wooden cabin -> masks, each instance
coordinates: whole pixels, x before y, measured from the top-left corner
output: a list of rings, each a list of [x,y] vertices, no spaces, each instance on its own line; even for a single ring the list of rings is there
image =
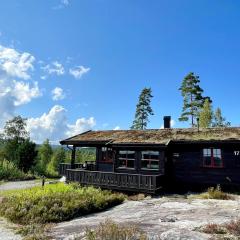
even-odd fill
[[[240,128],[217,128],[199,129],[195,128],[177,129],[169,128],[169,118],[166,118],[164,129],[139,130],[122,130],[88,131],[59,142],[72,148],[72,159],[71,164],[60,164],[60,174],[65,175],[68,181],[76,181],[83,185],[91,185],[111,189],[127,191],[144,192],[154,193],[163,187],[172,184],[192,185],[196,184],[214,186],[218,184],[223,185],[240,186]],[[96,162],[88,162],[86,158],[86,163],[82,164],[75,162],[75,155],[76,149],[83,147],[92,147],[96,148]]]

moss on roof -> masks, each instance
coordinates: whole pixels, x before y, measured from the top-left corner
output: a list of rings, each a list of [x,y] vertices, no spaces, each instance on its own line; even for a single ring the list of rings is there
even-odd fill
[[[95,131],[89,131],[72,137],[67,139],[60,142],[62,144],[67,144],[71,142],[77,143],[92,142],[110,142],[114,144],[167,144],[170,140],[174,141],[189,141],[224,140],[240,140],[240,128],[234,127],[230,127],[226,128],[214,128],[200,129],[199,131],[195,128],[185,128],[179,129],[175,128],[171,129],[160,129],[138,130],[117,130]]]

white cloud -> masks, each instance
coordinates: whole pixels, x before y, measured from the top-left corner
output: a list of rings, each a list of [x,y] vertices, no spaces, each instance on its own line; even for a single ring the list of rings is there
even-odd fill
[[[80,79],[82,76],[90,71],[90,68],[86,68],[83,66],[78,66],[74,68],[71,68],[69,71],[69,73],[77,79]]]
[[[83,118],[77,119],[77,120],[74,125],[69,124],[68,127],[69,130],[66,132],[67,136],[72,136],[88,130],[93,128],[96,124],[96,122],[94,118],[95,117],[89,117],[91,118],[86,119],[88,118]]]
[[[120,130],[120,126],[116,126],[113,130]]]
[[[9,76],[13,77],[17,77],[25,80],[30,78],[29,71],[34,69],[33,64],[33,63],[35,59],[32,55],[26,52],[22,53],[17,52],[15,49],[11,48],[7,48],[0,45],[0,69],[4,72]]]
[[[64,93],[62,88],[58,87],[55,88],[51,91],[52,95],[52,99],[55,101],[61,100],[65,98],[66,97]]]
[[[70,0],[61,0],[59,5],[58,5],[52,8],[55,10],[59,10],[63,8],[68,7],[70,3]]]
[[[64,66],[60,63],[57,61],[55,61],[53,62],[42,67],[41,67],[46,73],[51,74],[49,75],[55,74],[59,76],[64,74],[65,72]]]
[[[38,82],[31,82],[31,71],[34,70],[33,64],[35,59],[32,55],[26,52],[21,53],[16,50],[12,48],[8,48],[0,45],[0,129],[7,120],[15,115],[17,107],[24,104],[29,103],[33,99],[37,97],[41,96],[41,92],[38,86]]]
[[[12,92],[13,96],[17,99],[14,102],[15,106],[23,105],[24,104],[28,103],[34,98],[38,97],[42,95],[41,91],[39,90],[38,83],[36,82],[33,83],[33,87],[31,88],[29,84],[30,83],[28,83],[13,81],[14,85],[15,85],[13,89],[12,88]]]
[[[66,6],[68,6],[70,2],[68,1],[70,0],[61,0],[61,3]]]
[[[59,105],[54,105],[47,114],[46,112],[41,116],[37,118],[31,118],[27,120],[27,128],[30,133],[31,139],[38,143],[43,142],[47,137],[51,142],[58,143],[59,140],[72,136],[93,128],[96,124],[95,118],[91,117],[88,119],[84,118],[80,118],[73,124],[69,124],[67,121],[67,111],[63,107]]]

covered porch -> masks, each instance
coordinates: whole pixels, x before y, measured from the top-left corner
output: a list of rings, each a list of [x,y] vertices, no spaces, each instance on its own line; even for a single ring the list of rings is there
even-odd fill
[[[154,193],[161,188],[161,183],[163,180],[163,174],[150,175],[136,174],[125,173],[107,172],[90,170],[86,170],[82,164],[75,164],[73,169],[71,169],[72,165],[70,164],[62,163],[59,168],[59,172],[61,176],[66,176],[66,182],[77,182],[84,186],[93,186],[108,189],[127,191],[133,191],[150,193]]]
[[[163,184],[164,172],[164,161],[165,157],[164,153],[166,146],[162,143],[152,144],[150,141],[149,143],[141,142],[142,136],[138,131],[90,131],[59,142],[63,145],[67,145],[71,152],[71,163],[62,163],[59,167],[59,171],[60,175],[65,176],[68,182],[77,182],[85,186],[93,186],[115,190],[142,192],[154,193],[161,188]],[[78,148],[95,148],[95,161],[89,161],[86,159],[80,163],[76,163],[79,159],[76,159],[76,152]],[[136,136],[141,139],[133,142],[125,142],[132,137]]]

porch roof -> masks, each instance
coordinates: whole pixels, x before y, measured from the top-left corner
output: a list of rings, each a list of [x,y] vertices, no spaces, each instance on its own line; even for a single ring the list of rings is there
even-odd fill
[[[69,138],[59,142],[63,145],[83,145],[116,144],[127,144],[132,145],[137,144],[142,145],[146,144],[150,144],[167,145],[171,141],[187,142],[212,141],[240,141],[240,127],[229,127],[225,128],[212,128],[200,129],[199,132],[197,128],[183,128],[159,129],[137,130],[116,130],[94,131],[88,131]]]

